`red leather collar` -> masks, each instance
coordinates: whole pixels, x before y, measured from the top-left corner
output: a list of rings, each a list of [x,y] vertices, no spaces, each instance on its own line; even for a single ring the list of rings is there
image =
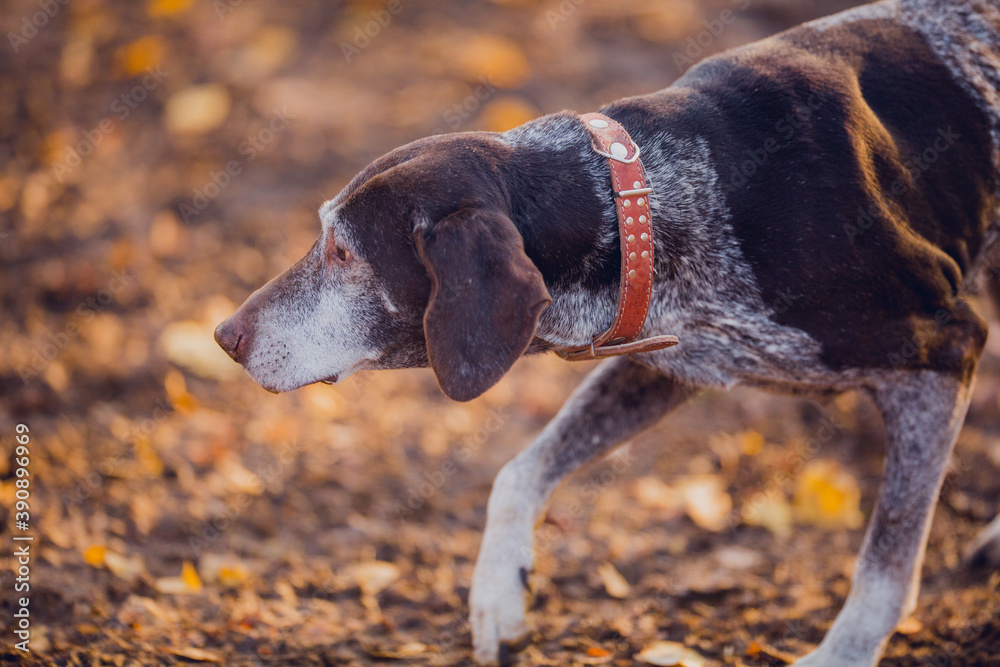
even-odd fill
[[[654,273],[654,247],[652,223],[648,195],[653,191],[647,184],[640,159],[640,149],[621,125],[612,119],[600,113],[588,113],[578,116],[592,135],[594,150],[608,159],[618,219],[622,257],[619,301],[615,318],[610,328],[595,338],[589,346],[557,350],[561,357],[571,360],[583,360],[658,350],[678,344],[676,336],[660,336],[634,341],[643,328],[649,309]]]

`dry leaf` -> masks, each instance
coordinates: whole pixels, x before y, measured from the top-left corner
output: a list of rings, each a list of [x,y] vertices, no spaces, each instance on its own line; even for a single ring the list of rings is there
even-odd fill
[[[857,528],[863,524],[863,516],[860,510],[860,490],[854,477],[835,460],[829,459],[819,459],[808,462],[797,478],[793,504],[796,518],[800,521],[827,528]]]
[[[598,566],[597,571],[609,596],[620,599],[628,597],[631,589],[630,584],[610,562],[605,562]]]
[[[104,566],[116,576],[126,581],[134,581],[138,579],[145,573],[145,569],[142,557],[139,555],[129,557],[110,551],[106,551],[103,560]]]
[[[177,364],[202,377],[221,380],[235,377],[241,374],[239,365],[232,361],[214,341],[212,325],[191,321],[169,323],[164,329],[160,337],[160,343],[168,359]]]
[[[631,486],[631,491],[639,504],[644,508],[660,510],[672,515],[680,510],[683,499],[678,491],[655,477],[646,476],[635,480]]]
[[[103,565],[106,552],[106,548],[103,546],[96,545],[88,548],[83,552],[84,561],[88,564],[97,567]]]
[[[202,583],[193,565],[185,560],[182,566],[182,571],[180,576],[176,577],[166,577],[158,578],[154,583],[154,588],[161,593],[172,594],[188,594],[200,592],[202,589]]]
[[[699,475],[688,477],[682,484],[680,488],[684,502],[685,511],[695,524],[706,530],[717,532],[724,530],[727,525],[729,514],[732,508],[732,499],[726,491],[724,481],[716,475]]]
[[[217,84],[205,84],[184,89],[171,96],[166,103],[164,120],[166,128],[171,132],[177,134],[200,134],[219,127],[225,120],[229,113],[231,102],[229,92],[224,86]]]
[[[117,65],[121,73],[126,77],[132,77],[144,72],[148,69],[156,67],[162,61],[166,48],[162,38],[154,35],[150,35],[141,38],[119,49],[116,53]]]
[[[896,632],[903,635],[910,635],[915,634],[923,629],[923,623],[911,615],[910,617],[901,622],[896,628]]]
[[[458,61],[466,76],[471,79],[483,79],[502,88],[511,88],[521,85],[530,75],[530,67],[522,50],[515,42],[498,36],[480,35],[466,43],[458,55]]]
[[[708,660],[695,651],[686,647],[682,643],[667,641],[656,641],[646,647],[634,657],[639,661],[654,665],[664,666],[691,667],[701,667],[708,664]]]
[[[488,103],[481,113],[478,125],[488,131],[503,132],[523,124],[538,116],[538,110],[525,100],[518,98],[504,98]]]
[[[748,430],[739,436],[740,447],[743,455],[750,456],[755,456],[761,452],[766,442],[763,435],[756,431]]]
[[[188,647],[177,649],[170,649],[170,653],[189,660],[200,662],[222,662],[222,658],[214,653],[207,650],[195,647]]]
[[[357,584],[366,595],[376,595],[397,580],[400,575],[399,568],[393,563],[382,561],[369,561],[353,565],[345,570],[344,575],[351,581]]]
[[[175,15],[187,11],[193,4],[195,0],[149,0],[147,6],[147,12],[149,16],[154,18]]]
[[[760,493],[753,496],[743,508],[741,513],[743,522],[748,525],[765,527],[778,538],[785,538],[790,535],[793,518],[792,507],[787,501],[783,492],[775,490],[769,493]]]

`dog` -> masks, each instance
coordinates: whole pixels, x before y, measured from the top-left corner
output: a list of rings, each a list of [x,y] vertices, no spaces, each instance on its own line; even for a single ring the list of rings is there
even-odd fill
[[[467,132],[421,139],[375,160],[319,211],[323,232],[305,257],[249,297],[216,331],[216,341],[264,388],[277,393],[317,382],[336,382],[359,370],[431,366],[444,393],[459,401],[475,398],[497,382],[521,355],[554,351],[591,358],[605,356],[593,343],[617,318],[629,276],[623,199],[648,206],[654,255],[640,333],[647,338],[677,335],[679,346],[610,350],[533,443],[499,471],[488,502],[488,518],[469,596],[475,660],[496,663],[501,646],[525,634],[526,577],[532,568],[533,529],[554,486],[569,473],[654,423],[701,388],[745,386],[821,395],[856,389],[871,396],[885,419],[887,438],[885,473],[845,604],[820,645],[795,666],[854,667],[876,665],[894,628],[914,610],[930,523],[949,457],[966,413],[988,327],[965,297],[985,283],[1000,306],[1000,0],[887,0],[828,17],[703,61],[663,91],[613,102],[596,114],[628,132],[645,179],[645,201],[616,191],[608,171],[617,158],[601,148],[583,118],[569,112],[550,114],[503,133]],[[978,540],[977,554],[1000,565],[1000,519]]]

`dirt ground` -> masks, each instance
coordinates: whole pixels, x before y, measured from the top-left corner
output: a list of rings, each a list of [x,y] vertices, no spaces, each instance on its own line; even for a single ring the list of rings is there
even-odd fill
[[[46,3],[13,0],[0,11],[0,175],[0,551],[3,555],[0,663],[34,665],[154,665],[204,662],[231,665],[468,665],[467,594],[492,477],[542,428],[591,366],[548,357],[523,360],[495,389],[465,405],[446,400],[428,371],[362,374],[334,387],[318,385],[275,397],[262,391],[215,347],[210,332],[246,295],[306,251],[319,230],[315,210],[366,163],[401,143],[439,131],[506,128],[559,109],[593,110],[605,101],[666,86],[693,60],[850,5],[839,1],[744,0],[410,2],[70,1],[34,31],[26,27]],[[743,390],[704,394],[612,456],[581,471],[558,490],[538,534],[531,642],[506,656],[511,665],[626,665],[657,641],[681,642],[712,664],[782,665],[820,640],[848,591],[851,568],[877,488],[883,451],[881,422],[869,402],[851,393],[826,404]],[[932,529],[918,610],[891,639],[883,666],[1000,665],[1000,573],[966,567],[961,557],[975,535],[1000,509],[1000,342],[993,338]],[[13,533],[34,536],[30,575],[31,655],[15,650]],[[30,428],[31,517],[28,531],[15,531],[15,426]]]

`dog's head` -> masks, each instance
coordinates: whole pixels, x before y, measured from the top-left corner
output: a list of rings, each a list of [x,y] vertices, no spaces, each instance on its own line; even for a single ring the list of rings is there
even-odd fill
[[[335,198],[320,209],[322,232],[306,256],[250,296],[215,332],[217,343],[265,389],[284,392],[315,382],[341,380],[357,370],[432,366],[445,393],[456,400],[472,400],[497,382],[531,343],[540,314],[551,301],[541,274],[525,252],[521,235],[510,218],[510,200],[502,179],[504,144],[490,135],[469,133],[422,140],[393,151],[366,168]]]

